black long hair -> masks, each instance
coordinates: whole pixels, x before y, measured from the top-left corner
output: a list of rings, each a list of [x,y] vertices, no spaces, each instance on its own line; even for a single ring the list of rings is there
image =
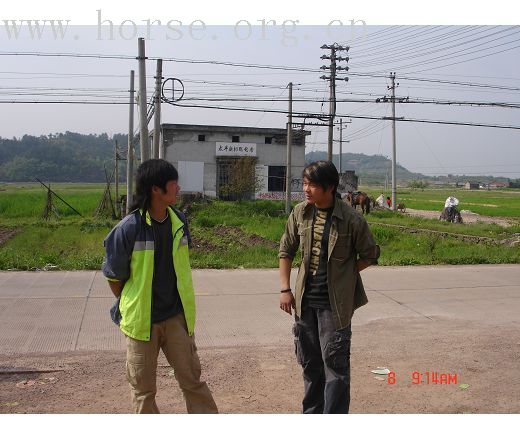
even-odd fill
[[[138,167],[136,175],[136,188],[131,211],[142,208],[143,212],[149,209],[151,202],[151,195],[152,187],[155,186],[159,187],[165,191],[167,182],[172,180],[177,181],[178,179],[178,171],[171,163],[163,159],[151,159],[144,162]]]
[[[339,174],[334,164],[329,161],[316,161],[305,167],[302,173],[302,178],[306,178],[311,182],[322,187],[326,192],[328,188],[333,187],[333,194],[335,197],[339,183]]]

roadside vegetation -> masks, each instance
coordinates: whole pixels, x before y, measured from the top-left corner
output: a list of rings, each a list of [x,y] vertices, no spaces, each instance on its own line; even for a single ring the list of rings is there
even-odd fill
[[[457,225],[385,211],[373,211],[366,217],[373,233],[382,250],[380,265],[520,263],[519,245],[511,246],[512,239],[520,235],[520,194],[512,191],[479,191],[423,190],[399,190],[399,201],[405,200],[407,207],[440,211],[447,195],[455,195],[461,202],[461,208],[484,215],[497,215],[515,219],[516,225],[507,228],[494,224],[482,223]],[[58,270],[99,269],[104,255],[103,239],[117,221],[105,218],[96,218],[92,216],[102,196],[103,184],[57,184],[50,186],[85,217],[80,217],[60,202],[56,201],[61,218],[47,221],[41,219],[46,200],[46,191],[38,185],[30,184],[0,185],[0,243],[3,235],[7,239],[0,244],[0,270]],[[193,243],[191,254],[192,265],[196,268],[277,268],[278,243],[286,221],[283,201],[257,201],[228,202],[218,201],[193,203],[188,212]],[[473,241],[464,239],[460,236],[476,237]],[[17,233],[10,238],[13,229]],[[493,211],[489,205],[496,205]]]

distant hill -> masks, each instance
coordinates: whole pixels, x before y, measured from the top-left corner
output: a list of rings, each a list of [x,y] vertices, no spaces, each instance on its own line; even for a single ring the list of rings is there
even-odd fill
[[[391,160],[381,155],[371,155],[348,153],[342,153],[342,171],[354,170],[361,179],[361,184],[380,184],[384,183],[386,178],[391,182]],[[398,183],[404,183],[413,180],[427,180],[432,178],[421,174],[411,172],[397,163],[396,169],[397,179]],[[327,159],[327,152],[310,152],[305,155],[306,164],[314,161]],[[339,170],[339,154],[333,155],[333,162]]]
[[[26,135],[21,138],[8,139],[0,138],[0,181],[33,181],[36,177],[44,180],[56,182],[105,182],[104,165],[105,163],[109,172],[113,166],[114,146],[116,139],[121,147],[127,144],[127,135],[119,134],[110,137],[106,134],[91,134],[87,135],[69,132],[36,137]],[[125,173],[121,173],[123,180]]]

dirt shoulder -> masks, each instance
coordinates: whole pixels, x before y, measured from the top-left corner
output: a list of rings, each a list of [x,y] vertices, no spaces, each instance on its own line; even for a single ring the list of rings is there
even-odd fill
[[[518,326],[488,326],[433,317],[431,321],[420,319],[381,319],[353,328],[351,365],[351,413],[520,413],[520,377],[517,373],[520,356],[518,348]],[[128,385],[125,378],[125,353],[111,351],[61,353],[50,355],[32,354],[0,357],[0,413],[130,413],[131,409]],[[299,413],[303,389],[301,370],[296,362],[289,328],[286,345],[275,347],[244,347],[199,349],[204,377],[212,390],[221,413]],[[157,403],[163,413],[185,413],[185,408],[181,393],[162,354],[159,361]],[[425,374],[421,384],[412,384],[413,371],[457,374],[457,384],[428,384]],[[396,373],[396,384],[377,380],[370,370],[385,366]],[[47,373],[12,373],[17,369],[34,369],[61,370]],[[461,389],[460,384],[469,384],[468,389]]]
[[[501,226],[506,227],[512,226],[515,222],[512,220],[507,218],[499,217],[484,216],[474,213],[462,211],[461,213],[464,223],[477,223],[475,222],[495,223]],[[440,211],[415,210],[415,209],[406,208],[405,214],[415,216],[432,219],[439,219]]]

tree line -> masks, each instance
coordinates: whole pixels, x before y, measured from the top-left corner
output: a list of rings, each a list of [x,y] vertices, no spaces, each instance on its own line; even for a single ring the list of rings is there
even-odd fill
[[[126,150],[127,134],[117,134],[110,136],[105,133],[99,134],[82,134],[66,131],[68,132],[37,136],[24,135],[20,138],[7,139],[0,137],[0,181],[9,182],[20,182],[33,181],[36,177],[45,181],[60,182],[105,182],[104,165],[110,174],[114,165],[114,145],[117,140],[121,151]],[[354,170],[362,179],[363,184],[382,184],[390,180],[391,161],[383,155],[370,155],[350,153],[342,153],[342,170]],[[483,182],[510,180],[512,187],[519,187],[520,179],[497,178],[492,176],[429,176],[411,172],[397,163],[397,181],[429,182],[434,181],[450,182],[454,180],[464,182],[468,180]],[[305,158],[307,163],[326,159],[326,152],[308,152]],[[126,178],[124,161],[122,162],[119,175],[122,183]],[[339,155],[333,155],[333,162],[339,167]],[[136,144],[136,154],[139,155],[139,146]],[[229,192],[237,191],[230,187]]]
[[[106,133],[100,134],[81,134],[68,132],[37,136],[24,135],[23,137],[10,139],[0,138],[0,181],[32,181],[37,177],[43,180],[58,182],[105,182],[104,164],[110,172],[114,162],[114,147],[116,139],[121,147],[127,144],[127,134],[116,134],[110,137]]]

